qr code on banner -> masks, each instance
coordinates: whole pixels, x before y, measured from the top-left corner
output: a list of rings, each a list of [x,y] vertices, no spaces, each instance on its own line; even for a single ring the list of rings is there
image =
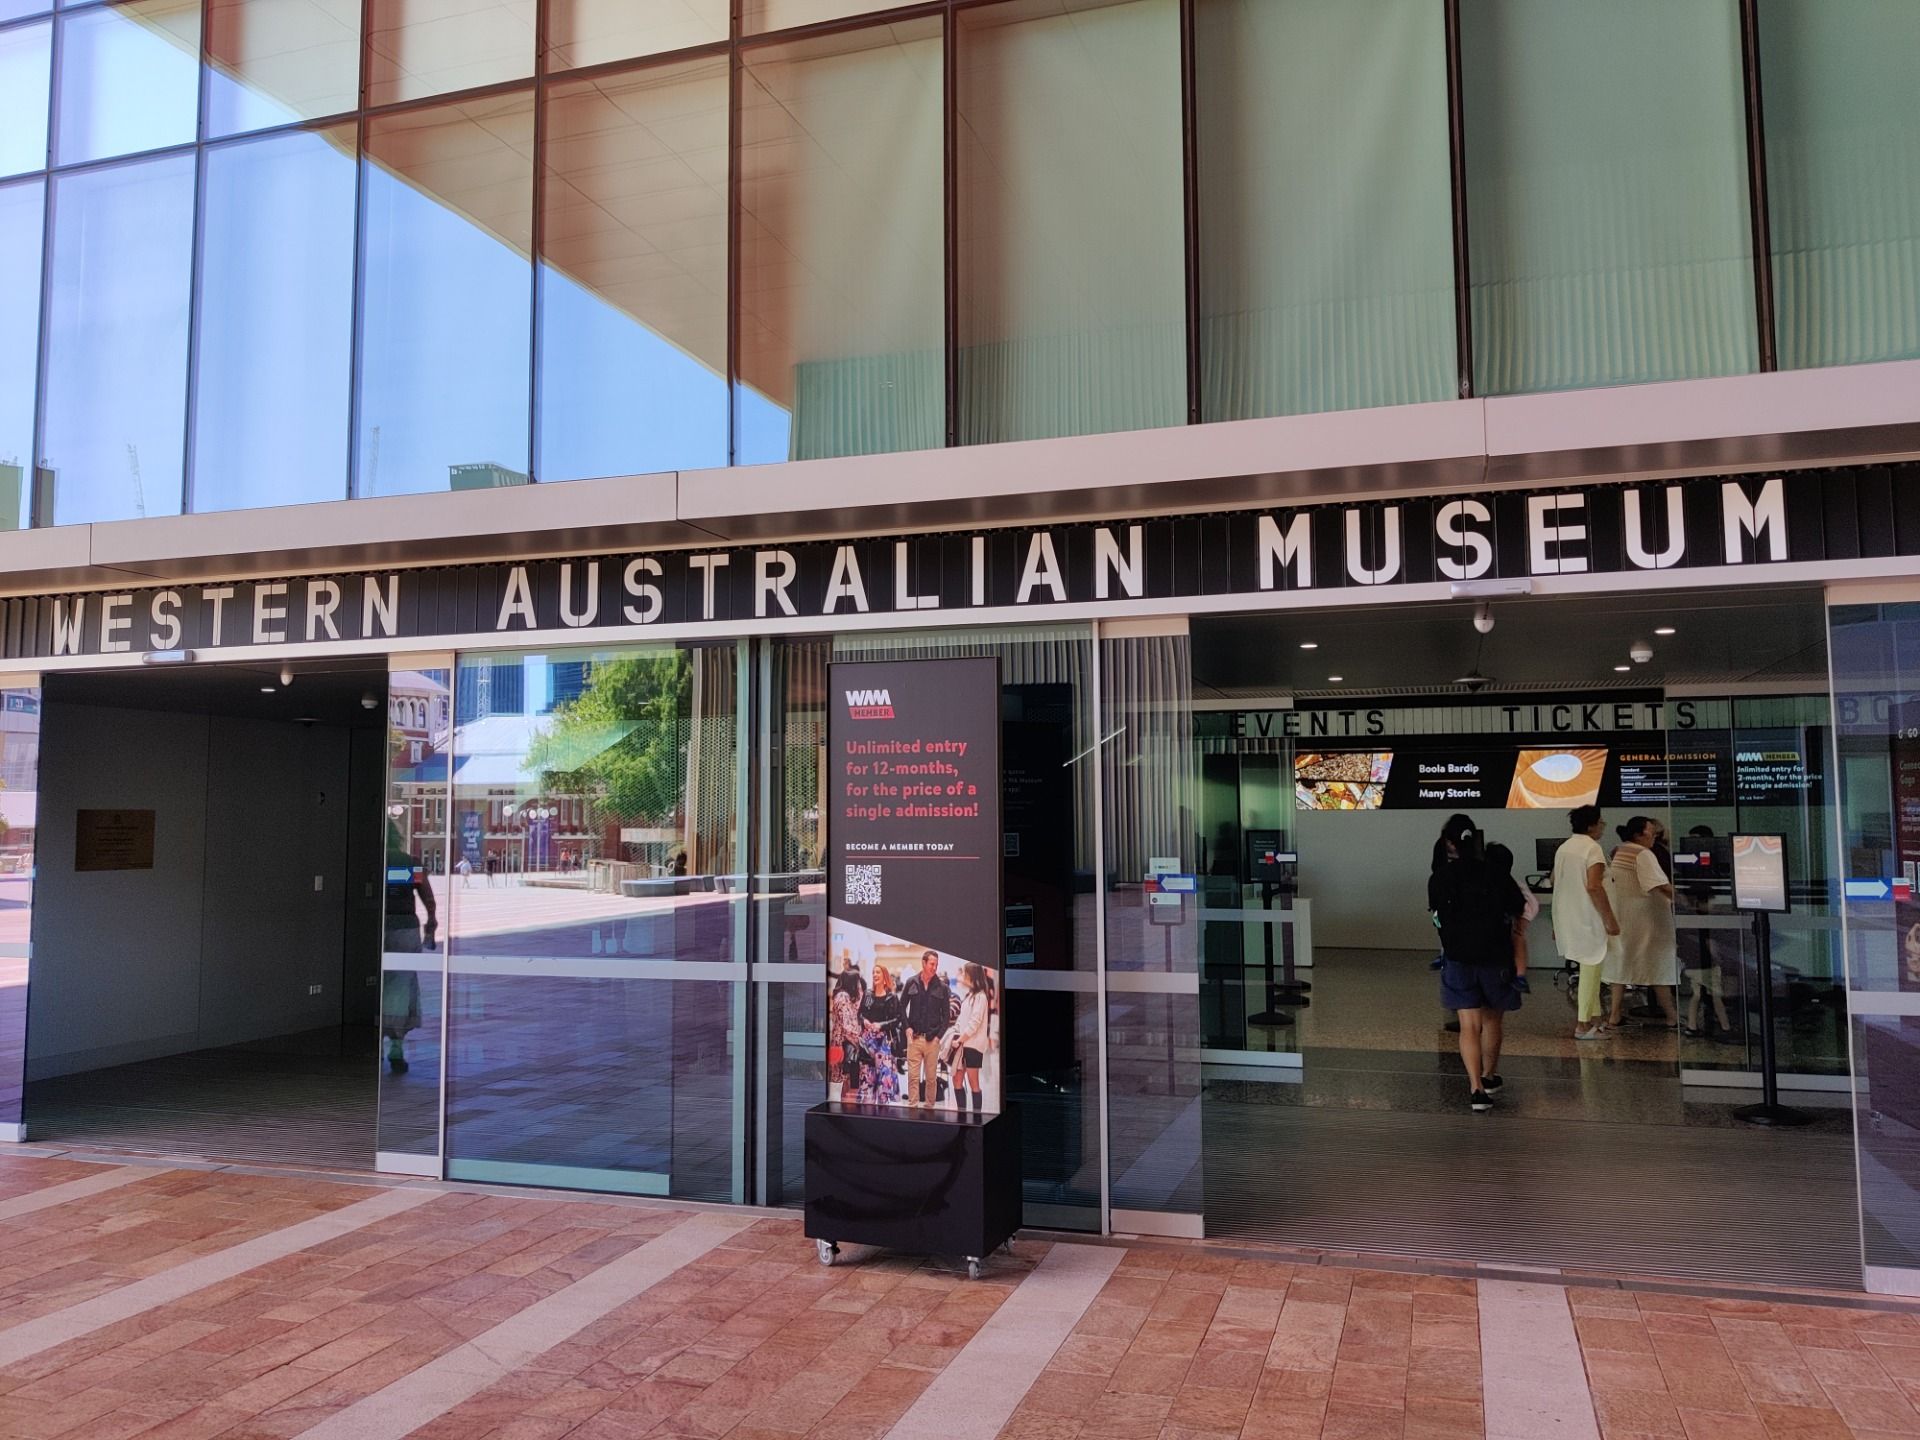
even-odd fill
[[[882,867],[878,864],[847,864],[845,868],[845,902],[849,905],[869,906],[882,904]]]

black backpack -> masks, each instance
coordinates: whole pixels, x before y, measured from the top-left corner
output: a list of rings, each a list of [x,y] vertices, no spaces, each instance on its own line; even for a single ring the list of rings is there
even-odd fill
[[[1437,916],[1443,953],[1449,960],[1470,965],[1501,965],[1511,963],[1513,951],[1513,921],[1520,908],[1517,890],[1511,877],[1482,860],[1462,858],[1451,862],[1431,879],[1430,903]]]

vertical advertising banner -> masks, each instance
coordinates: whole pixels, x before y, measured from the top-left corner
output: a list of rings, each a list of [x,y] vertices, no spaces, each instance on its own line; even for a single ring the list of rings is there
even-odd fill
[[[1003,983],[1002,844],[999,661],[993,658],[834,662],[828,678],[828,1067],[830,1100],[991,1115],[999,1113],[1004,1065],[1000,1036]]]

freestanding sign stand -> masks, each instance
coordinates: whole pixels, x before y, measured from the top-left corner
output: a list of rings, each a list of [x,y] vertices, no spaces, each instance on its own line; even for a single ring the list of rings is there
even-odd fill
[[[1795,1126],[1811,1123],[1812,1115],[1778,1103],[1776,1047],[1772,1001],[1772,972],[1770,948],[1770,915],[1789,911],[1790,903],[1782,835],[1734,835],[1731,840],[1735,907],[1753,916],[1758,978],[1761,1048],[1762,1102],[1734,1110],[1734,1116],[1752,1125]]]
[[[1004,987],[999,664],[993,657],[834,663],[829,668],[825,790],[829,804],[826,883],[829,1100],[810,1109],[805,1120],[805,1231],[830,1265],[844,1242],[966,1258],[970,1275],[1018,1230],[1022,1216],[1019,1116],[1002,1099],[1005,1068],[1000,1026]]]

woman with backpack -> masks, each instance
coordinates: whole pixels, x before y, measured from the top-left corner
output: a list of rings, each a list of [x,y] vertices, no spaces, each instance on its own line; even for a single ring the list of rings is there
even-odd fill
[[[1472,829],[1454,837],[1455,858],[1430,876],[1428,898],[1441,939],[1444,959],[1440,974],[1442,1004],[1457,1012],[1460,1022],[1459,1049],[1470,1084],[1470,1108],[1477,1113],[1489,1111],[1503,1082],[1497,1072],[1506,1013],[1519,1009],[1522,1001],[1515,969],[1515,932],[1524,910],[1524,900],[1510,873],[1504,873],[1486,859],[1481,833]]]

